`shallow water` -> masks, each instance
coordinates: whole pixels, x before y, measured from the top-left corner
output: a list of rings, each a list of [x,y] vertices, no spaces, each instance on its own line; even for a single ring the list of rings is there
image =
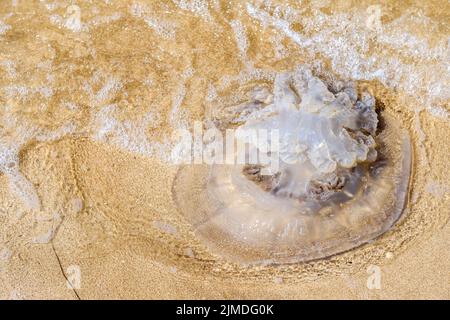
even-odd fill
[[[450,85],[448,1],[382,1],[375,4],[371,1],[126,1],[33,1],[7,0],[0,3],[0,126],[1,216],[0,249],[10,268],[2,277],[9,286],[25,281],[22,273],[14,280],[10,273],[21,265],[15,260],[19,255],[40,261],[37,254],[30,251],[30,243],[50,244],[67,259],[82,264],[96,256],[110,256],[118,248],[124,247],[165,270],[173,266],[194,278],[205,272],[215,279],[232,275],[239,279],[268,282],[276,275],[293,282],[328,274],[334,275],[372,263],[382,263],[387,252],[396,254],[410,249],[448,224],[448,130]],[[202,120],[219,104],[237,104],[247,89],[259,85],[271,85],[278,73],[294,70],[299,65],[307,66],[323,79],[336,78],[355,81],[359,87],[367,87],[384,107],[384,111],[409,131],[413,150],[413,171],[408,204],[404,216],[391,232],[369,245],[331,259],[302,265],[245,269],[209,252],[192,232],[190,225],[179,212],[172,196],[172,184],[178,168],[168,162],[173,147],[172,132],[177,129],[191,129],[195,120]]]

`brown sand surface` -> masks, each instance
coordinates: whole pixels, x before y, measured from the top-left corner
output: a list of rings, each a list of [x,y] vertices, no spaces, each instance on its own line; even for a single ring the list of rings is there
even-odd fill
[[[0,173],[0,299],[112,299],[131,298],[164,299],[384,299],[401,298],[450,299],[450,236],[449,223],[450,191],[448,96],[430,93],[430,86],[449,87],[449,77],[439,57],[426,57],[406,46],[399,48],[371,38],[365,57],[395,58],[400,61],[396,72],[388,69],[385,83],[379,79],[360,78],[357,84],[369,87],[388,112],[410,132],[414,154],[409,200],[402,217],[391,230],[369,244],[330,258],[302,264],[252,267],[233,264],[210,252],[196,237],[174,202],[172,187],[178,168],[164,159],[165,140],[179,123],[204,119],[207,93],[212,84],[220,94],[227,94],[237,86],[272,81],[264,77],[238,76],[249,60],[255,69],[278,72],[315,59],[322,62],[322,68],[342,77],[346,66],[326,51],[300,50],[294,40],[277,29],[262,25],[247,13],[246,2],[213,1],[208,5],[195,9],[165,1],[100,1],[96,4],[80,1],[82,28],[74,31],[66,26],[68,1],[2,1],[0,9],[0,149],[15,143],[20,146],[18,155],[20,175],[32,185],[39,199],[39,209],[26,204],[27,195],[13,190],[10,173]],[[441,49],[449,35],[447,1],[411,2],[382,1],[382,23],[425,39],[430,47]],[[324,1],[321,12],[329,19],[350,10],[364,13],[371,2]],[[105,110],[109,105],[122,130],[103,132],[107,126],[101,120],[110,116]],[[367,285],[373,266],[381,270],[381,288],[371,289]],[[71,267],[76,267],[81,276],[80,288],[68,288],[66,279],[71,277]],[[290,31],[312,37],[314,28],[292,23]],[[421,28],[413,20],[400,19],[406,12],[428,19]],[[246,30],[247,44],[240,50],[235,29]],[[301,14],[315,22],[313,9],[304,11],[293,2],[289,7],[299,9]],[[273,44],[278,41],[287,55],[278,58]],[[359,41],[350,33],[342,35],[343,43]],[[331,45],[334,35],[328,33],[320,46]],[[141,120],[149,114],[157,118],[141,126]],[[330,32],[332,24],[318,27]],[[406,74],[421,80],[414,84]],[[183,102],[173,114],[179,98]],[[389,67],[381,62],[380,69]]]

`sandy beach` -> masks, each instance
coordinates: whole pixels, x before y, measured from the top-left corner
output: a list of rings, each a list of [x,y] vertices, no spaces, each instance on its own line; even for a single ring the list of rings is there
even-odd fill
[[[0,299],[450,299],[449,160],[449,34],[448,15],[450,8],[446,1],[412,2],[382,1],[322,1],[303,3],[295,1],[136,1],[113,0],[109,1],[2,1],[0,5]],[[390,230],[368,243],[343,253],[310,262],[274,265],[239,265],[212,252],[198,237],[174,198],[174,183],[180,168],[169,160],[172,133],[178,128],[191,128],[193,121],[205,121],[208,109],[214,108],[216,100],[257,84],[272,84],[277,73],[294,70],[298,65],[306,65],[321,78],[332,76],[351,81],[371,91],[385,112],[409,132],[412,149],[412,165],[406,205],[400,218]]]

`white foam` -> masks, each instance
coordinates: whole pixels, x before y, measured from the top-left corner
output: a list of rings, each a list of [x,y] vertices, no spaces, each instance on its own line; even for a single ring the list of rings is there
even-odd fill
[[[194,72],[193,68],[188,66],[181,75],[181,81],[177,90],[172,98],[172,106],[170,116],[170,121],[173,127],[187,129],[188,125],[187,121],[189,116],[187,110],[182,108],[182,104],[185,98],[187,92],[186,85],[186,81],[192,77]]]
[[[203,0],[173,0],[174,3],[180,8],[184,10],[189,11],[202,18],[206,20],[207,21],[212,21],[212,18],[209,11],[209,6],[207,1]]]
[[[174,22],[166,21],[168,20],[163,20],[147,16],[144,19],[148,26],[152,28],[157,34],[166,39],[174,39],[176,34],[176,25]]]
[[[50,142],[62,139],[64,137],[73,133],[75,133],[77,128],[75,124],[71,122],[53,131],[46,131],[36,134],[35,138],[37,141],[44,142]]]
[[[91,121],[89,126],[91,130],[91,136],[94,140],[104,142],[129,152],[139,154],[145,156],[159,156],[165,159],[169,156],[165,142],[150,142],[146,133],[149,128],[157,126],[160,120],[156,114],[149,112],[144,117],[139,120],[133,121],[126,120],[122,121],[117,120],[115,116],[117,109],[117,105],[108,105],[101,108],[98,112],[93,114]]]
[[[143,19],[147,25],[151,28],[160,36],[165,39],[171,40],[175,39],[177,24],[173,21],[156,17],[150,14],[150,9],[146,6],[142,4],[138,3],[133,3],[130,7],[130,11],[131,15],[137,18]]]
[[[122,88],[122,86],[121,82],[117,79],[113,78],[109,78],[101,89],[97,92],[95,96],[95,100],[100,103],[101,102],[105,101],[110,95],[116,92]]]
[[[130,12],[132,16],[137,17],[143,17],[144,15],[148,10],[146,6],[142,4],[134,1],[130,7]]]
[[[65,14],[69,17],[67,19],[57,14],[53,14],[49,16],[50,23],[60,28],[64,28],[71,31],[76,32],[87,32],[89,31],[89,27],[86,23],[82,23],[76,16],[73,16],[73,12]]]
[[[428,106],[427,109],[428,113],[437,118],[439,118],[445,120],[449,120],[450,118],[450,112],[443,108],[444,107],[434,106]]]
[[[87,24],[91,26],[97,26],[110,23],[116,21],[117,21],[122,18],[123,18],[123,14],[118,12],[116,12],[111,15],[107,16],[100,16],[96,15],[95,18],[88,22]],[[79,29],[81,29],[81,27],[76,28]]]
[[[21,85],[8,85],[10,86],[5,86],[3,89],[6,95],[7,99],[12,99],[17,98],[23,101],[27,98],[29,93],[30,93],[29,89],[25,86]]]
[[[31,182],[26,179],[19,171],[19,159],[18,155],[20,147],[13,145],[8,145],[4,142],[0,143],[0,171],[8,177],[9,187],[12,193],[20,198],[28,209],[35,210],[39,210],[40,206],[40,201],[35,189]]]
[[[283,36],[279,34],[278,34],[271,36],[271,41],[274,47],[275,57],[276,60],[279,60],[284,58],[287,56],[288,52],[287,48],[282,44]]]
[[[41,205],[40,200],[34,186],[19,170],[19,153],[22,147],[32,141],[49,142],[61,139],[63,137],[76,131],[76,126],[72,123],[68,123],[53,131],[38,127],[17,116],[9,105],[3,106],[3,113],[1,118],[3,127],[0,128],[0,171],[8,177],[9,185],[11,192],[20,198],[26,207],[31,210],[39,210]]]
[[[11,29],[11,26],[7,24],[1,20],[0,21],[0,35],[2,35],[7,34],[5,33]]]
[[[37,90],[41,95],[47,99],[48,99],[53,96],[53,89],[49,87],[42,86],[42,87],[37,88]]]
[[[405,29],[405,25],[409,25],[412,31],[415,25],[426,25],[427,29],[435,27],[436,23],[423,16],[418,16],[413,12],[407,11],[399,18],[383,26],[383,32],[375,33],[366,26],[367,13],[363,10],[351,9],[345,12],[327,15],[317,10],[313,16],[306,16],[301,17],[303,32],[295,32],[292,27],[293,22],[299,21],[288,17],[272,14],[266,9],[255,6],[249,3],[246,8],[249,15],[260,22],[263,27],[273,27],[296,43],[301,50],[305,50],[312,55],[319,53],[330,59],[334,70],[344,78],[356,80],[369,80],[376,79],[392,89],[400,89],[415,97],[419,102],[427,106],[435,106],[450,97],[449,85],[441,87],[441,83],[450,83],[448,58],[450,49],[448,40],[442,40],[433,47],[430,46],[428,40],[420,38]],[[391,54],[387,55],[383,52],[369,51],[369,42],[375,42],[374,47],[386,47]],[[419,93],[418,88],[425,90],[425,94]],[[413,63],[409,62],[408,58],[413,58]],[[279,6],[283,8],[290,8],[285,6]]]
[[[14,61],[8,60],[2,60],[0,64],[5,70],[10,78],[14,79],[17,77],[16,64]]]
[[[247,37],[245,28],[242,23],[238,20],[232,20],[230,24],[235,34],[237,45],[243,59],[247,59],[247,52],[249,44]]]

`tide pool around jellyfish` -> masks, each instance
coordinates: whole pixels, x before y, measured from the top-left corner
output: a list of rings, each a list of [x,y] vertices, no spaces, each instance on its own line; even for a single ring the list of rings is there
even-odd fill
[[[370,241],[387,231],[399,218],[407,200],[409,179],[411,168],[411,149],[408,133],[394,117],[387,113],[377,114],[374,97],[366,91],[358,92],[352,83],[326,84],[307,70],[278,74],[271,88],[257,86],[250,89],[243,103],[227,106],[216,105],[209,114],[208,123],[223,132],[231,127],[239,130],[278,130],[279,136],[277,155],[280,164],[275,170],[263,163],[192,165],[181,166],[173,186],[173,195],[180,212],[191,225],[196,235],[212,253],[229,261],[244,264],[278,264],[304,262],[323,258],[352,249]],[[264,152],[269,152],[259,144],[247,140],[248,147]],[[264,141],[266,146],[274,141]]]

